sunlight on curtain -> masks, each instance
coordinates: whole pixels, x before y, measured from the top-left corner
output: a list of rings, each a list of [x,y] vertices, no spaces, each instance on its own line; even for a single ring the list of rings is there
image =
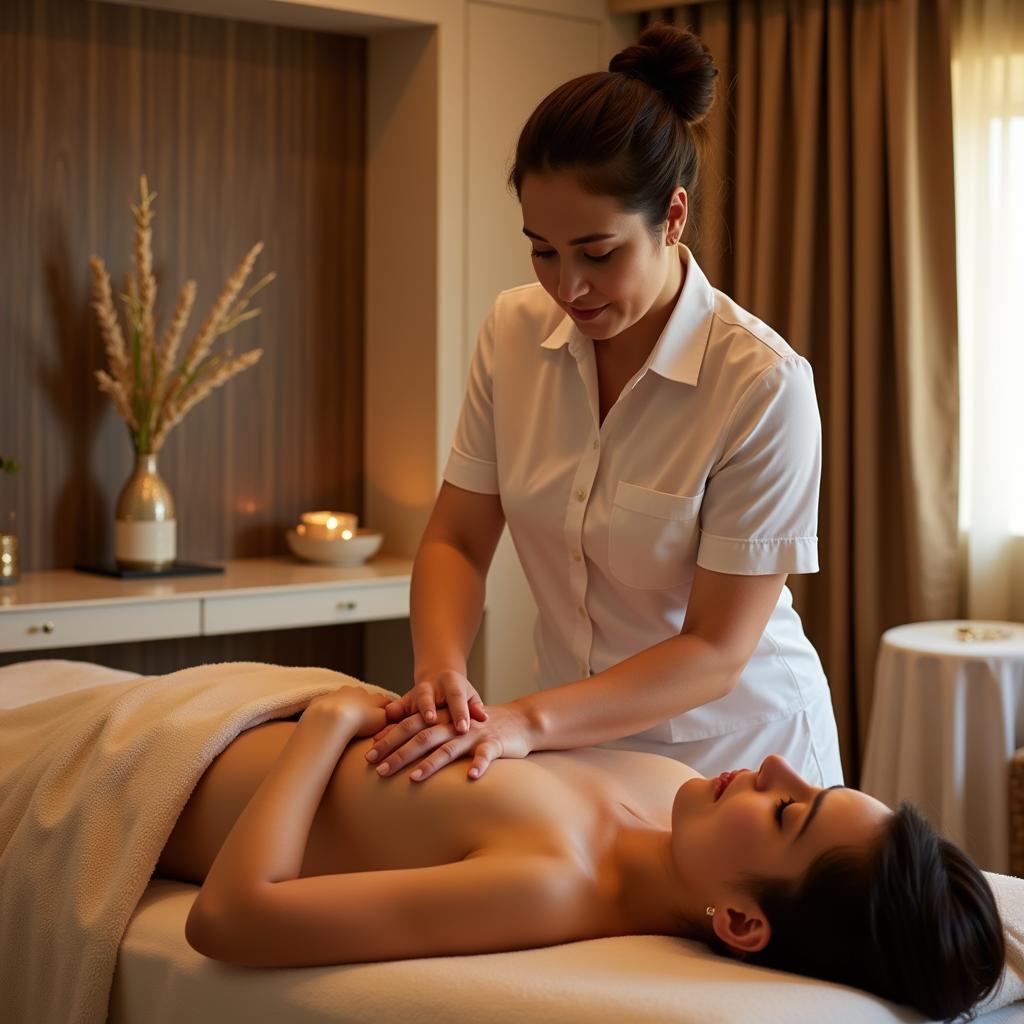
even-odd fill
[[[952,63],[961,401],[960,529],[966,534],[966,612],[971,618],[1024,619],[1021,597],[1024,586],[1024,446],[1024,5],[1016,0],[962,0],[955,22]]]

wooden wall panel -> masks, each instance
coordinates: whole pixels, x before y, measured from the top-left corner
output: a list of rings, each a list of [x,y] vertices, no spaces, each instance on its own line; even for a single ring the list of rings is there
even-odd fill
[[[127,433],[91,377],[104,358],[89,304],[88,256],[99,253],[118,280],[130,266],[132,221],[127,202],[137,196],[139,174],[145,172],[157,194],[153,242],[159,313],[166,319],[187,275],[199,283],[192,329],[196,329],[241,255],[257,239],[267,243],[253,277],[275,268],[279,276],[259,300],[264,315],[226,338],[234,350],[263,346],[264,360],[198,406],[168,438],[159,465],[177,500],[179,557],[197,560],[284,553],[283,531],[304,508],[335,507],[363,513],[364,164],[366,50],[362,39],[75,0],[5,0],[0,6],[0,438],[0,454],[19,456],[26,468],[17,478],[0,480],[0,507],[15,509],[23,571],[64,567],[111,552],[114,502],[133,462]],[[155,672],[152,649],[163,645],[139,645],[138,663]],[[335,638],[349,658],[360,644]],[[167,644],[166,668],[182,655]],[[204,644],[203,657],[218,657],[216,645]]]

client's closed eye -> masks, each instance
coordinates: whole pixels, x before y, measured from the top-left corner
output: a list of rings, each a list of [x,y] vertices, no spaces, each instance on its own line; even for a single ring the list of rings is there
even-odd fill
[[[776,805],[775,814],[775,818],[780,830],[782,826],[783,814],[785,808],[794,803],[794,799],[790,798],[779,799]]]

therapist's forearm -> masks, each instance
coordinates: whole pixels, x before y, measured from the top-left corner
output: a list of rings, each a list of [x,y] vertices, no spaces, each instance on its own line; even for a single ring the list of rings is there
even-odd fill
[[[485,575],[462,550],[445,540],[425,538],[416,555],[411,581],[410,614],[415,663],[414,678],[418,680],[427,674],[449,669],[465,674],[467,659],[481,621],[485,596]]]
[[[679,714],[725,696],[731,690],[742,671],[717,648],[695,634],[682,634],[657,644],[589,678],[536,693],[512,702],[528,719],[533,737],[532,749],[568,749],[611,741],[640,732]]]

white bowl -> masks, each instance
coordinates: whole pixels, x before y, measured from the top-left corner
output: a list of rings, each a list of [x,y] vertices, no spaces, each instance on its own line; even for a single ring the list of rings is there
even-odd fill
[[[356,566],[361,565],[378,552],[384,538],[381,533],[360,528],[355,535],[348,540],[338,539],[323,539],[300,535],[295,529],[289,529],[286,534],[287,544],[294,555],[301,559],[309,561],[344,566]]]

